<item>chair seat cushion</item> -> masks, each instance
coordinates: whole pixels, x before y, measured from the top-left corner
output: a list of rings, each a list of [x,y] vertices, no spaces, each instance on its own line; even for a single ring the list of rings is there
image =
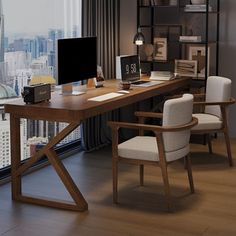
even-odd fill
[[[118,155],[121,157],[132,159],[144,160],[151,161],[159,161],[159,154],[156,139],[156,137],[142,136],[137,136],[124,142],[118,145]],[[170,152],[166,152],[166,160],[168,161],[172,161],[176,160],[185,156],[189,153],[189,145],[185,146],[185,147],[175,151]]]
[[[222,126],[222,122],[220,118],[214,115],[203,113],[199,113],[197,114],[193,114],[194,117],[198,118],[198,124],[191,129],[193,130],[211,130],[220,129]]]

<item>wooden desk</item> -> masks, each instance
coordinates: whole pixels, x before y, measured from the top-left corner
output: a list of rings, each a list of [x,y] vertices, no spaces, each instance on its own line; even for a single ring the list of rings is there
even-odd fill
[[[53,147],[57,144],[81,124],[82,121],[90,117],[122,107],[152,97],[182,88],[189,84],[189,79],[176,79],[162,84],[145,88],[143,87],[133,87],[129,94],[101,102],[88,101],[89,98],[105,94],[110,92],[114,92],[118,90],[118,81],[114,80],[105,81],[105,87],[96,89],[88,89],[87,93],[79,96],[62,96],[57,92],[53,92],[51,101],[37,104],[25,104],[22,99],[5,104],[5,112],[10,114],[11,149],[12,191],[12,199],[18,201],[65,209],[79,211],[84,211],[88,209],[88,204],[59,158],[56,154]],[[21,182],[21,175],[44,155],[46,155],[74,201],[74,203],[27,195],[22,193]],[[33,156],[31,156],[27,162],[21,165],[20,148],[20,118],[24,118],[36,120],[42,120],[63,122],[67,122],[70,124],[57,135],[44,147]]]

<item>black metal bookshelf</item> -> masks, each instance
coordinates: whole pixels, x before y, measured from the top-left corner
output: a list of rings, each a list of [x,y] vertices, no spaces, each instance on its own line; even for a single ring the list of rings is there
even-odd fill
[[[219,35],[220,13],[220,0],[206,0],[206,7],[204,11],[184,11],[186,5],[191,4],[191,0],[177,0],[175,5],[169,5],[171,1],[147,1],[137,0],[137,28],[141,28],[142,32],[147,40],[145,44],[150,44],[154,45],[154,38],[158,33],[158,29],[166,27],[167,30],[165,36],[167,39],[167,54],[168,59],[164,61],[152,60],[146,60],[145,58],[141,58],[141,66],[147,73],[160,68],[160,70],[169,70],[174,71],[174,59],[186,59],[187,55],[188,45],[200,45],[201,47],[205,46],[205,75],[202,79],[197,78],[193,78],[193,81],[202,85],[205,86],[208,75],[218,75],[219,69],[218,70],[219,56]],[[201,27],[201,32],[203,36],[200,42],[187,41],[180,41],[175,38],[171,40],[169,28],[174,27],[179,27],[179,31],[180,35],[184,35],[184,28],[188,27],[188,22],[186,23],[183,19],[197,17],[201,17],[203,24]],[[210,47],[213,52],[214,57],[209,59],[209,53],[208,48]],[[141,53],[143,48],[138,45],[137,50],[140,55],[145,55]],[[171,50],[175,51],[176,55],[175,57],[171,56]],[[212,24],[214,27],[214,33],[210,35],[209,31],[212,30]],[[159,15],[161,19],[159,23]],[[144,2],[147,5],[143,5]]]

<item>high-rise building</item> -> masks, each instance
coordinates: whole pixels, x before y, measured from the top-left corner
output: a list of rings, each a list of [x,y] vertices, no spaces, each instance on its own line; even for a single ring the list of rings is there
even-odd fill
[[[68,144],[69,143],[77,140],[81,138],[81,136],[80,127],[78,127],[62,140],[58,145]],[[56,131],[55,129],[56,133],[58,133],[64,129],[64,128],[68,126],[68,123],[60,122],[57,127],[55,125]]]
[[[24,51],[24,39],[22,38],[18,39],[15,39],[13,43],[14,51]]]
[[[6,114],[5,119],[0,119],[0,169],[8,166],[11,164],[10,141],[11,143],[10,136],[10,129],[9,114]],[[21,159],[23,160],[29,157],[29,148],[27,145],[27,139],[26,134],[27,136],[26,127],[26,122],[28,122],[24,119],[21,119],[20,127],[21,137]]]
[[[55,37],[56,35],[55,40],[64,38],[64,33],[62,29],[58,29],[57,28],[56,33]]]
[[[55,52],[52,52],[48,53],[48,66],[50,66],[54,68],[56,63],[55,60]],[[53,74],[54,76],[54,73]]]
[[[29,43],[29,52],[31,53],[32,59],[38,58],[37,57],[37,53],[36,44],[35,40],[31,39]]]
[[[8,66],[6,62],[0,62],[0,83],[6,84],[7,80],[8,70]]]
[[[47,39],[44,37],[40,36],[36,36],[36,38],[35,38],[38,51],[38,53],[37,57],[46,55],[47,53]]]
[[[0,120],[0,168],[3,168],[10,165],[10,125],[9,120]]]
[[[2,4],[2,0],[0,0],[0,62],[4,62],[4,50],[5,52],[4,45],[4,18]]]
[[[47,54],[51,54],[49,53],[53,52],[53,40],[52,39],[48,39],[47,42]]]
[[[11,75],[15,75],[16,74],[16,70],[23,69],[27,69],[29,68],[30,60],[31,62],[31,57],[30,53],[29,53],[22,51],[19,51],[15,52],[6,52],[5,55],[5,62],[6,62],[8,66],[8,70]]]
[[[9,46],[9,38],[8,37],[4,37],[4,47],[5,51],[7,51]]]
[[[29,69],[22,69],[20,70],[16,70],[13,83],[13,87],[17,95],[20,95],[22,90],[23,90],[23,87],[29,85],[29,81],[30,81],[32,75],[32,71]]]
[[[53,44],[53,51],[55,51],[55,47],[56,35],[56,30],[52,29],[50,29],[48,33],[48,39],[52,40]]]
[[[2,4],[2,0],[0,0],[0,81],[1,83],[5,82],[6,78],[5,76],[6,74],[6,66],[4,62],[4,54],[5,50],[4,45],[4,18]]]

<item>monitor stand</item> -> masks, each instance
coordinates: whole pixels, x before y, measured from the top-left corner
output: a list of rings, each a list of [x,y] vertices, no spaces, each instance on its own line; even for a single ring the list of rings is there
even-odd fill
[[[66,96],[76,96],[81,95],[87,93],[84,91],[73,91],[73,85],[71,82],[70,84],[66,84],[62,85],[62,88],[61,95]]]

